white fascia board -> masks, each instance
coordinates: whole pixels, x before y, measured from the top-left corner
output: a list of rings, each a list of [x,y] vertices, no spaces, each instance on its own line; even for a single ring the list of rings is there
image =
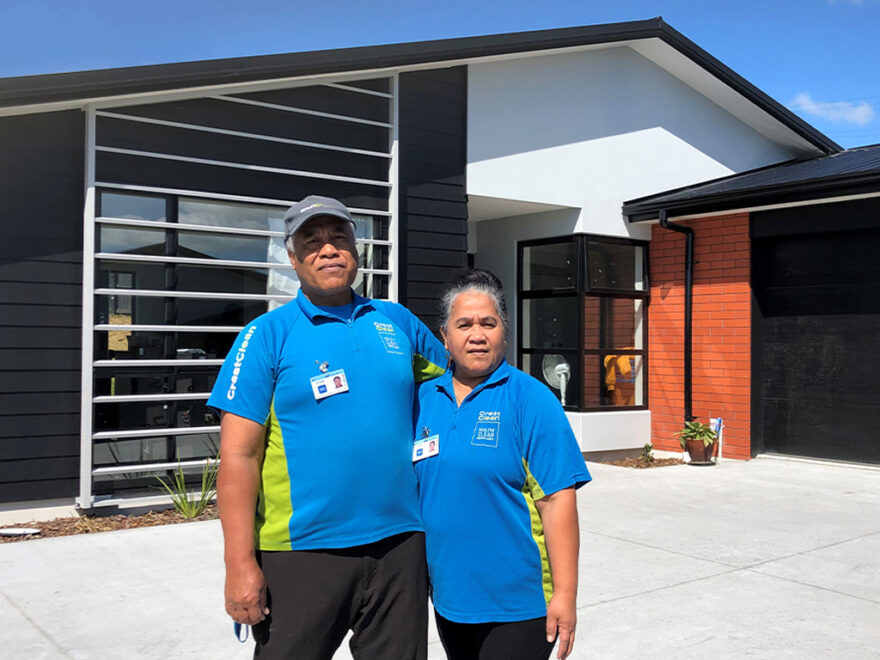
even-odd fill
[[[673,212],[667,216],[669,220],[682,221],[757,212],[799,207],[812,206],[876,198],[880,198],[880,190],[878,192],[838,196],[781,203],[749,206],[701,213],[677,215]],[[658,219],[630,224],[652,225],[660,223]]]
[[[793,151],[800,157],[811,157],[825,155],[825,153],[797,134],[705,69],[658,38],[654,38],[632,43],[630,47],[709,99],[769,139]]]

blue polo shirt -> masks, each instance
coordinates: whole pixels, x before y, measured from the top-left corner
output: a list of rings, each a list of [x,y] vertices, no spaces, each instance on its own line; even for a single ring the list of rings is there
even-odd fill
[[[461,623],[517,621],[544,616],[553,590],[543,530],[534,502],[569,486],[580,487],[591,479],[570,425],[558,400],[544,384],[504,362],[463,400],[461,406],[456,405],[451,371],[420,388],[416,439],[438,435],[439,454],[416,462],[434,607],[444,618]]]
[[[401,305],[354,296],[354,308],[345,319],[332,310],[322,310],[301,294],[292,301],[254,320],[241,331],[217,378],[207,405],[267,425],[267,434],[255,522],[256,548],[269,551],[351,547],[372,542],[403,532],[422,530],[415,473],[412,466],[413,404],[416,382],[442,374],[448,361],[445,349],[425,325]],[[328,396],[327,389],[335,391],[341,384],[348,389]],[[334,388],[334,372],[341,377]]]

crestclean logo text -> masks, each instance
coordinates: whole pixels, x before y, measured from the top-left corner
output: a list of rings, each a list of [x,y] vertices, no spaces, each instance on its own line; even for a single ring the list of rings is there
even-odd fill
[[[500,422],[500,411],[479,411],[478,422]]]
[[[236,391],[236,385],[242,364],[246,356],[247,347],[252,336],[257,327],[252,325],[248,330],[236,354],[233,369],[230,386],[227,392],[227,399],[232,401],[235,397]]]

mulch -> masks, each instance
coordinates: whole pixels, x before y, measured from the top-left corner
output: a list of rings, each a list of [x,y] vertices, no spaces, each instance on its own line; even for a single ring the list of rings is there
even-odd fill
[[[120,530],[216,519],[218,514],[216,505],[210,505],[199,517],[188,519],[173,509],[149,512],[139,515],[88,515],[60,518],[51,521],[37,522],[0,526],[0,532],[4,529],[25,527],[39,529],[41,533],[24,536],[0,536],[0,543],[20,542],[27,540]]]
[[[10,543],[43,538],[48,538],[81,534],[88,534],[129,529],[218,519],[217,505],[210,505],[198,518],[188,519],[173,509],[149,512],[139,515],[88,515],[60,518],[49,521],[0,526],[0,530],[25,527],[39,529],[41,533],[23,536],[0,536],[0,543]],[[638,469],[656,468],[684,463],[680,458],[655,458],[648,462],[641,457],[602,462],[615,466]]]
[[[678,465],[683,464],[683,460],[679,458],[655,458],[650,461],[647,461],[640,457],[638,458],[628,458],[612,461],[602,462],[608,464],[623,467],[639,469],[655,468],[673,465]]]

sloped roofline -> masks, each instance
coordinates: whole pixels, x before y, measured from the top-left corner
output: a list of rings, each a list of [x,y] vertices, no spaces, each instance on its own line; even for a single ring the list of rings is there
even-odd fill
[[[0,80],[0,109],[32,105],[34,113],[40,111],[40,105],[130,94],[175,91],[195,87],[254,82],[274,79],[402,67],[442,62],[446,63],[487,57],[657,38],[661,40],[717,78],[824,153],[837,153],[841,147],[671,27],[660,17],[645,20],[544,30],[373,46],[198,61],[7,78]]]
[[[631,223],[656,221],[662,209],[672,217],[731,212],[748,208],[795,204],[810,201],[851,196],[876,195],[880,192],[880,144],[854,148],[829,155],[806,160],[784,162],[701,182],[627,201],[622,206],[622,213]]]

